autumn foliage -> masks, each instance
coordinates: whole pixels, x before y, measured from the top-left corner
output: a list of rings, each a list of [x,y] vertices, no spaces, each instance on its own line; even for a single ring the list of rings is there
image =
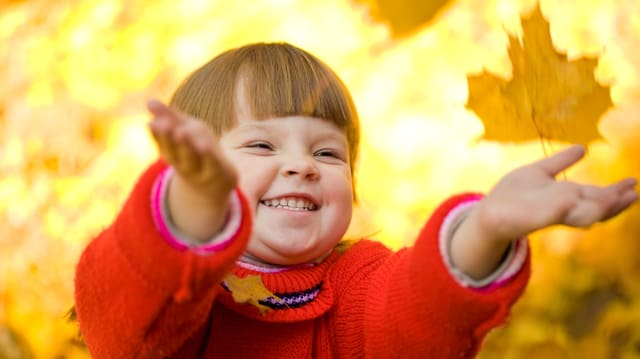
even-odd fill
[[[536,139],[553,140],[573,143],[586,144],[601,137],[597,125],[604,112],[613,106],[608,86],[602,86],[596,81],[594,71],[597,64],[597,58],[582,58],[568,61],[566,55],[559,53],[554,47],[549,30],[549,24],[544,18],[539,7],[535,7],[535,11],[522,21],[523,32],[521,41],[515,36],[509,36],[509,56],[512,66],[511,80],[507,81],[486,72],[481,75],[468,77],[469,93],[468,107],[480,117],[484,126],[484,139],[506,142],[530,141]]]
[[[157,156],[145,126],[148,117],[143,104],[150,97],[166,100],[185,74],[224,49],[255,41],[288,41],[309,50],[335,68],[353,92],[363,123],[362,155],[357,174],[359,202],[348,236],[371,235],[395,249],[410,244],[427,215],[447,195],[465,190],[486,191],[506,171],[573,142],[588,144],[588,157],[564,176],[576,181],[603,184],[628,176],[640,177],[640,37],[640,2],[623,0],[563,1],[506,0],[393,1],[389,0],[320,0],[267,2],[135,0],[71,0],[63,2],[36,0],[0,2],[0,230],[0,358],[88,358],[74,324],[65,319],[73,300],[73,268],[84,245],[113,219],[139,173]],[[640,211],[637,205],[621,217],[586,230],[553,229],[534,234],[531,239],[533,262],[531,283],[506,326],[493,332],[484,345],[480,358],[638,358],[640,354]],[[248,286],[255,295],[236,299],[250,302],[271,295],[260,291],[260,283],[231,280],[231,285]]]

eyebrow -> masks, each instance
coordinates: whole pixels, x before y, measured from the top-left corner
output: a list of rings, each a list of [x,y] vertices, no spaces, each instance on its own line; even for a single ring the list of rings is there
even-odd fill
[[[322,134],[318,136],[317,141],[319,142],[327,140],[335,140],[343,144],[348,148],[348,140],[346,136],[346,134],[340,133],[343,135],[341,136],[335,133],[331,133],[327,132]]]
[[[327,131],[319,135],[318,139],[319,141],[328,140],[336,140],[344,144],[348,147],[349,142],[345,133],[341,132],[336,133]],[[237,126],[237,130],[243,131],[251,131],[270,132],[268,126],[261,124],[258,120],[258,122],[247,123],[243,124]]]
[[[265,131],[267,130],[266,126],[262,125],[259,123],[254,122],[252,123],[238,124],[240,125],[236,126],[237,129],[248,130],[256,130]]]

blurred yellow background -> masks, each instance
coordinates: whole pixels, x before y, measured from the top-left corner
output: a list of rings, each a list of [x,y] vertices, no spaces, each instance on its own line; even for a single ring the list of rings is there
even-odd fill
[[[150,98],[168,99],[176,85],[188,73],[224,49],[258,41],[287,41],[310,51],[332,66],[351,89],[361,114],[364,136],[357,178],[360,203],[350,234],[371,234],[394,249],[410,244],[431,210],[447,196],[460,191],[486,191],[508,170],[565,146],[559,143],[504,144],[478,140],[484,129],[475,114],[464,107],[468,96],[466,76],[486,69],[508,78],[511,68],[507,54],[508,33],[520,33],[520,16],[536,6],[533,0],[451,0],[427,23],[411,8],[425,1],[357,0],[258,0],[254,1],[190,0],[108,0],[0,1],[0,263],[0,358],[89,358],[76,335],[76,326],[65,321],[65,313],[73,305],[73,270],[79,254],[88,241],[112,220],[135,180],[157,154],[146,128],[145,101]],[[640,205],[621,216],[585,231],[556,228],[532,235],[533,273],[530,285],[506,326],[491,333],[480,356],[484,358],[639,358],[640,350]],[[571,57],[600,56],[595,78],[610,86],[614,106],[602,117],[599,128],[605,140],[591,143],[587,158],[565,175],[571,180],[604,184],[626,176],[640,176],[640,4],[637,0],[541,0],[542,11],[549,21],[556,48]],[[385,16],[395,5],[397,11],[402,16]]]

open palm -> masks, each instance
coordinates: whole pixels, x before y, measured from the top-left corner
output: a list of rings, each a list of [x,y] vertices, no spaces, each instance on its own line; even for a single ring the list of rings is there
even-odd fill
[[[587,227],[597,222],[606,220],[616,215],[631,205],[639,197],[634,188],[637,181],[631,177],[608,186],[586,185],[568,181],[558,181],[555,177],[582,158],[585,152],[583,146],[573,146],[549,157],[519,168],[506,175],[492,190],[480,204],[478,210],[479,222],[488,230],[492,230],[497,238],[518,238],[534,231],[551,225],[562,224],[577,227]]]

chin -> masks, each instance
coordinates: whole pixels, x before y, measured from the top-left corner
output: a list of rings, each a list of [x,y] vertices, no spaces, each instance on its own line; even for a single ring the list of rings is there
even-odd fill
[[[247,250],[255,257],[266,263],[286,266],[317,262],[323,259],[330,252],[333,247],[325,251],[300,249],[296,250],[289,247],[285,248],[279,248],[276,246],[261,246],[260,248],[252,247]]]
[[[273,253],[267,257],[272,260],[267,261],[273,264],[288,266],[289,265],[295,265],[316,262],[319,258],[324,256],[313,253],[306,253],[289,252],[285,253]]]

